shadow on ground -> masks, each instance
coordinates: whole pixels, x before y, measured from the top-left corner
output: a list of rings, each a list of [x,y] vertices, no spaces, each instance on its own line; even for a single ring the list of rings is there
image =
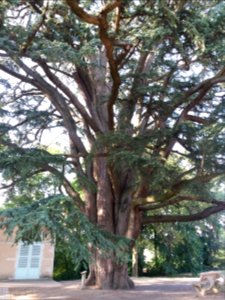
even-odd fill
[[[0,287],[5,287],[9,289],[10,296],[10,300],[78,300],[144,300],[194,300],[198,299],[192,285],[198,281],[198,278],[134,278],[136,289],[125,291],[117,290],[111,291],[99,290],[95,288],[80,290],[80,281],[65,281],[61,282],[49,281],[20,281],[0,282]],[[204,300],[225,300],[225,294],[218,294],[216,295],[208,295],[204,297]]]

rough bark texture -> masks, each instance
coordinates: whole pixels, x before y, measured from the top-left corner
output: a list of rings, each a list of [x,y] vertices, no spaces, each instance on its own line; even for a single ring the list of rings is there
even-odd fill
[[[105,158],[100,157],[95,160],[94,169],[95,179],[97,183],[96,201],[87,192],[89,203],[87,206],[87,214],[91,220],[95,220],[96,225],[110,233],[125,237],[127,237],[135,239],[140,232],[141,226],[139,215],[140,215],[140,211],[136,209],[131,211],[132,191],[132,176],[127,175],[124,183],[123,190],[120,189],[120,192],[116,197],[112,182],[112,174],[109,176],[110,170]],[[90,270],[89,275],[86,281],[86,286],[95,285],[102,289],[126,289],[133,288],[134,284],[128,275],[127,263],[118,263],[115,256],[104,257],[100,250],[99,251],[95,250],[93,253],[93,260],[90,264]],[[119,199],[119,194],[122,195]]]
[[[91,285],[95,284],[96,285],[101,289],[129,289],[134,287],[134,285],[133,281],[129,278],[128,273],[127,264],[116,264],[115,259],[109,258],[111,259],[102,258],[101,255],[97,255],[95,263],[91,266],[91,270],[87,279],[86,284],[87,285]]]

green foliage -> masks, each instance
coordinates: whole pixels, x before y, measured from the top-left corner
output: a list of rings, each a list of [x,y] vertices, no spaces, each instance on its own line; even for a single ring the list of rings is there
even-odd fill
[[[129,244],[129,240],[114,236],[110,233],[104,232],[88,221],[87,217],[77,209],[72,200],[66,196],[60,195],[56,195],[34,201],[26,206],[22,203],[22,206],[0,210],[0,215],[1,219],[0,228],[4,229],[6,234],[11,235],[16,230],[15,242],[22,241],[27,243],[31,243],[35,241],[39,241],[44,238],[49,238],[53,242],[56,240],[70,250],[71,255],[76,263],[85,260],[91,260],[90,245],[91,245],[93,249],[102,248],[102,255],[106,256],[116,254],[118,261],[126,260],[126,255]]]
[[[92,150],[94,152],[90,155],[92,156],[99,153],[101,155],[106,155],[108,160],[109,164],[114,164],[116,169],[126,171],[126,169],[131,170],[131,169],[135,171],[139,169],[142,165],[146,165],[147,161],[142,157],[143,149],[146,143],[145,139],[137,137],[131,137],[127,134],[120,132],[113,134],[112,133],[103,135],[98,138]]]
[[[0,166],[1,169],[4,170],[3,175],[6,179],[12,178],[16,178],[18,176],[25,178],[27,177],[35,171],[35,169],[41,168],[47,164],[51,165],[63,165],[65,159],[59,155],[53,155],[44,150],[38,149],[32,148],[34,149],[13,149],[5,150],[1,151]]]
[[[54,271],[53,276],[54,280],[65,280],[78,279],[82,278],[80,273],[85,270],[87,271],[88,269],[88,265],[86,261],[77,262],[75,261],[74,263],[74,259],[71,255],[68,248],[64,247],[60,247],[60,246],[56,244],[54,262]]]
[[[142,269],[146,269],[145,273],[140,273],[143,274],[152,276],[159,275],[173,275],[185,273],[189,273],[195,275],[200,272],[215,269],[224,269],[224,263],[223,258],[224,254],[224,250],[223,224],[216,217],[212,217],[208,220],[195,223],[184,223],[170,224],[147,227],[144,230],[138,244],[142,251],[146,248],[152,253],[153,257],[150,262],[141,262]]]
[[[71,245],[66,241],[61,238],[56,238],[55,243],[54,267],[53,279],[57,280],[64,280],[79,279],[81,278],[81,274],[79,274],[83,271],[87,271],[89,270],[88,261],[88,257],[84,258],[85,259],[80,259],[75,256]]]
[[[49,175],[45,175],[45,176],[38,174],[24,180],[18,182],[16,186],[11,186],[7,194],[5,206],[5,208],[23,207],[25,205],[30,205],[32,201],[37,201],[37,199],[41,199],[48,196],[52,194],[52,192],[55,192],[53,186],[55,186],[58,184],[57,180],[53,177]]]

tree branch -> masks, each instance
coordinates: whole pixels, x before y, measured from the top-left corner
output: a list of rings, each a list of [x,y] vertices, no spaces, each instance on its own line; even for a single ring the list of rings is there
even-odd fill
[[[186,120],[194,122],[205,125],[209,124],[209,121],[207,119],[201,118],[201,117],[188,114],[186,116]]]
[[[185,98],[187,98],[199,91],[209,84],[216,84],[222,81],[222,83],[225,79],[225,67],[224,67],[213,77],[205,80],[199,84],[195,87],[190,89],[190,90],[186,92]]]
[[[107,17],[103,14],[99,19],[100,22],[99,27],[99,35],[102,42],[104,46],[106,51],[106,55],[109,63],[111,77],[112,77],[113,84],[112,85],[111,94],[107,104],[108,114],[109,124],[109,128],[110,130],[114,130],[114,116],[113,107],[118,95],[121,82],[120,76],[118,70],[118,65],[116,61],[116,59],[114,59],[114,47],[113,40],[112,38],[108,36],[107,30],[108,28],[108,24]]]
[[[85,110],[83,105],[80,103],[78,99],[71,91],[55,74],[51,72],[49,67],[43,60],[39,59],[38,60],[39,65],[43,68],[43,69],[50,80],[67,96],[68,96],[71,101],[75,107],[79,112],[83,118],[85,122],[86,122],[91,126],[94,131],[98,132],[100,130],[99,129],[92,118],[91,118]]]
[[[100,13],[102,14],[106,14],[105,15],[112,11],[116,8],[120,6],[122,2],[122,0],[116,0],[112,3],[107,4],[105,7],[104,6]]]
[[[99,29],[99,36],[104,46],[106,51],[106,55],[109,63],[111,77],[113,82],[110,96],[107,104],[108,116],[108,122],[109,130],[114,130],[114,113],[113,108],[118,95],[121,82],[120,76],[118,70],[118,63],[115,56],[114,59],[114,38],[110,37],[108,33],[109,24],[107,18],[107,14],[113,10],[121,5],[122,0],[117,0],[112,3],[110,3],[103,8],[98,16],[94,16],[87,13],[78,5],[78,1],[72,0],[65,0],[73,12],[75,14],[79,17],[84,21],[91,24],[98,25]],[[118,32],[118,27],[117,30]]]
[[[77,152],[87,153],[84,145],[81,140],[81,139],[77,134],[77,127],[75,123],[67,105],[66,104],[66,100],[64,96],[53,86],[43,79],[43,76],[42,76],[35,71],[28,67],[23,61],[18,58],[20,57],[14,57],[14,61],[20,66],[20,68],[28,74],[28,76],[32,77],[34,79],[27,81],[30,83],[34,86],[41,90],[44,95],[46,95],[55,107],[60,113],[63,119],[65,126],[67,129],[73,143],[73,150]],[[25,82],[27,82],[26,79]]]
[[[157,203],[153,202],[152,203],[152,204],[148,202],[148,197],[155,196],[151,194],[149,194],[149,190],[145,191],[145,185],[143,185],[144,191],[139,191],[138,198],[139,200],[143,199],[140,203],[138,199],[136,204],[142,207],[142,210],[148,210],[152,207],[154,209],[156,209],[164,207],[168,205],[172,205],[177,203],[176,202],[175,197],[179,197],[179,193],[182,191],[183,187],[185,187],[189,184],[196,183],[200,184],[201,183],[206,183],[215,178],[219,176],[224,175],[225,171],[209,174],[197,175],[196,177],[189,179],[184,179],[177,182],[171,186],[168,192],[167,192],[162,196],[158,199]],[[145,206],[148,209],[144,209]],[[184,197],[188,197],[190,196],[186,196]],[[182,201],[184,200],[183,198]]]
[[[0,65],[0,70],[1,70],[6,73],[18,79],[19,79],[24,82],[29,83],[34,86],[36,86],[35,84],[35,80],[32,79],[27,76],[22,75],[12,70],[1,64]]]
[[[42,167],[42,171],[47,171],[57,176],[57,177],[62,179],[62,184],[64,187],[69,196],[71,197],[79,208],[80,210],[84,212],[85,207],[84,203],[81,199],[79,194],[76,192],[70,183],[64,175],[59,171],[55,168],[49,165],[44,165],[46,166]]]
[[[138,206],[141,211],[155,210],[166,207],[171,205],[175,205],[180,203],[181,202],[185,201],[198,202],[210,204],[220,205],[221,203],[222,202],[214,199],[210,200],[206,199],[204,199],[199,196],[186,195],[182,195],[171,199],[166,200],[168,201],[159,202],[159,203],[154,202]]]
[[[99,25],[99,22],[98,17],[91,15],[86,12],[78,5],[79,1],[73,0],[65,0],[65,1],[75,15],[76,15],[81,19],[86,22],[90,24]]]
[[[29,47],[32,43],[41,26],[43,25],[46,18],[46,13],[48,9],[48,3],[47,5],[42,13],[40,17],[40,19],[35,25],[33,31],[29,35],[26,41],[21,47],[21,54],[24,55]]]
[[[197,96],[185,107],[179,117],[174,126],[174,128],[175,128],[184,121],[186,120],[190,120],[196,122],[202,122],[202,124],[206,124],[204,120],[200,118],[197,119],[188,114],[192,109],[198,105],[203,101],[205,96],[211,88],[215,85],[219,83],[225,82],[225,68],[222,68],[215,76],[202,82],[198,86],[194,88],[189,90],[185,95],[184,99],[182,99],[182,103],[184,103],[185,98],[187,100],[191,96],[197,92],[199,92]],[[172,137],[168,144],[168,145],[164,153],[165,158],[167,158],[170,154],[177,140],[176,138]]]
[[[219,205],[209,207],[195,214],[185,215],[158,215],[143,217],[142,223],[143,225],[147,224],[158,223],[166,223],[185,222],[196,221],[207,218],[208,217],[213,214],[225,211],[225,203],[220,202],[222,203]]]

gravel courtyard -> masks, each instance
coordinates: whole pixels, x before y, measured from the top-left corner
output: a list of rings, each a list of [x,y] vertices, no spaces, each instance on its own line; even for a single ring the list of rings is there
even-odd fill
[[[80,281],[65,281],[61,282],[49,281],[22,281],[0,282],[0,288],[8,288],[9,294],[8,298],[0,298],[0,299],[21,300],[65,300],[129,300],[194,300],[198,299],[192,286],[192,284],[198,282],[198,278],[161,278],[133,278],[136,285],[135,290],[123,291],[119,290],[113,291],[98,290],[94,288],[82,290],[80,288]],[[225,300],[225,294],[221,294],[214,295],[208,295],[202,298],[205,300]]]

